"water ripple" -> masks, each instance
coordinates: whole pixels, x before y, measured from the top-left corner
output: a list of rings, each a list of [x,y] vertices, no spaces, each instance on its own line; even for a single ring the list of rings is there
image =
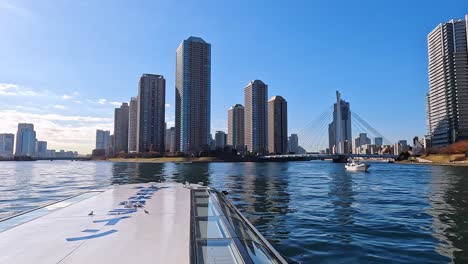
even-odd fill
[[[293,263],[468,263],[468,168],[454,167],[419,166],[377,163],[372,164],[370,173],[349,173],[344,170],[343,165],[326,162],[254,163],[170,164],[148,164],[99,162],[40,161],[34,162],[0,162],[0,218],[87,190],[107,187],[113,184],[147,182],[152,181],[203,182],[220,190],[227,190],[231,200],[288,261]]]

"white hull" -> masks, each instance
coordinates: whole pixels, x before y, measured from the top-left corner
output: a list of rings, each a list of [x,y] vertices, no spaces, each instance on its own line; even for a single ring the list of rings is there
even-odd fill
[[[345,166],[346,170],[351,171],[367,171],[370,166],[371,165],[365,164],[346,164]]]

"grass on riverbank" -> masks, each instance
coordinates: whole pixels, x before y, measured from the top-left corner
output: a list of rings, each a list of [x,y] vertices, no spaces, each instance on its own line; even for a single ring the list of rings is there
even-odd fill
[[[466,159],[464,154],[432,154],[425,156],[421,156],[420,158],[430,162],[420,162],[415,158],[411,158],[408,160],[400,161],[397,163],[406,164],[417,164],[438,165],[442,165],[463,166],[468,166],[468,160]]]
[[[437,163],[449,163],[453,161],[464,161],[465,159],[465,155],[463,154],[450,154],[452,155],[446,154],[431,154],[431,155],[420,157],[422,158]]]

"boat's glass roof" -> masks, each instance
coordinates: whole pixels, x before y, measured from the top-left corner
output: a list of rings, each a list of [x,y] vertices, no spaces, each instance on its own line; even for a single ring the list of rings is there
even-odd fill
[[[36,208],[32,210],[9,217],[4,219],[0,219],[0,232],[4,231],[19,225],[30,221],[48,214],[52,212],[63,208],[79,202],[86,199],[101,193],[102,192],[96,191],[91,191],[74,196],[51,204]]]
[[[282,261],[274,250],[241,215],[233,205],[217,192],[207,189],[192,189],[192,240],[193,252],[192,263],[281,263]]]

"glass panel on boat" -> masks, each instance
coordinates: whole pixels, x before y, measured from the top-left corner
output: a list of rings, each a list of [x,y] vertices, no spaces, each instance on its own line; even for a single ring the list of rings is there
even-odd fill
[[[217,240],[210,240],[198,241],[198,245],[197,260],[198,263],[221,263],[225,264],[234,263],[244,263],[241,258],[233,242],[229,239],[219,239]]]
[[[275,258],[271,256],[271,255],[265,247],[258,243],[253,241],[247,240],[241,240],[241,242],[252,260],[255,263],[278,263]]]
[[[204,204],[196,205],[196,209],[195,212],[197,217],[202,217],[215,216],[219,216],[219,213],[215,207],[212,203],[208,204]]]
[[[39,207],[28,212],[12,216],[5,219],[4,220],[0,219],[0,232],[1,232],[19,225],[28,222],[37,218],[48,214],[59,209],[63,208],[81,201],[96,195],[101,192],[87,192],[64,200],[41,207]]]
[[[229,237],[229,233],[227,232],[226,228],[220,218],[216,217],[197,217],[195,221],[196,221],[197,231],[197,238],[207,239],[218,238],[225,238]]]

